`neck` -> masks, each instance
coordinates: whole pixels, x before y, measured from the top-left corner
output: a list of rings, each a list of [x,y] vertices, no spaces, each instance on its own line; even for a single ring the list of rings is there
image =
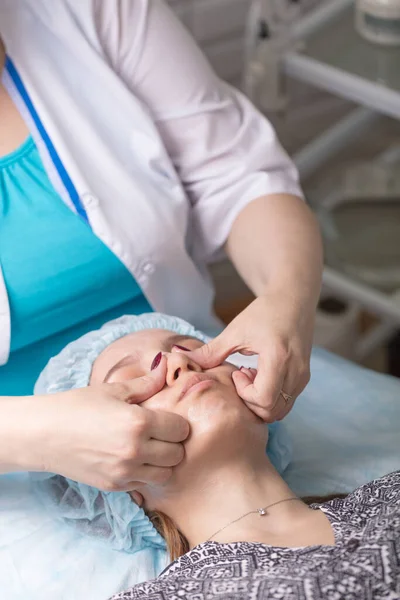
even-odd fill
[[[300,501],[281,502],[296,496],[264,456],[258,464],[250,464],[244,459],[227,464],[213,471],[213,478],[208,477],[202,486],[198,484],[201,479],[197,473],[195,485],[185,485],[185,491],[168,498],[168,506],[162,509],[171,517],[188,540],[191,548],[210,538],[219,542],[246,541],[258,541],[269,543],[285,536],[285,532],[290,531],[297,519],[303,518],[308,507]],[[274,506],[263,518],[258,514],[252,514],[234,523],[230,523],[246,513],[275,503],[281,503]],[[227,528],[214,536],[214,533],[229,524]]]

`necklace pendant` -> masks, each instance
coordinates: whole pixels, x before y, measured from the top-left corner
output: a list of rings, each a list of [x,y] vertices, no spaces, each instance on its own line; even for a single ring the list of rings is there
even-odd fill
[[[260,516],[263,516],[267,514],[265,509],[264,508],[261,508],[257,509],[257,510]]]

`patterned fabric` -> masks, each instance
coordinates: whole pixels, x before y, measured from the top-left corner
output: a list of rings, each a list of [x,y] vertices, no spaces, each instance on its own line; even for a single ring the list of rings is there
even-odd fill
[[[112,600],[134,600],[146,598],[150,600],[267,600],[400,600],[400,471],[361,487],[343,500],[338,499],[324,504],[313,505],[314,509],[321,508],[329,519],[335,534],[336,546],[318,546],[296,549],[276,548],[262,544],[245,542],[226,544],[208,542],[201,544],[170,565],[158,579],[136,586],[127,592],[116,595]]]

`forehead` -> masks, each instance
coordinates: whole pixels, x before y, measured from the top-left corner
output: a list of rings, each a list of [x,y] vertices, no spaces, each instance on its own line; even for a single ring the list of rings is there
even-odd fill
[[[170,337],[176,335],[172,332],[167,330],[157,329],[150,329],[132,333],[117,340],[110,344],[100,355],[96,361],[100,361],[100,359],[105,359],[109,360],[120,355],[125,352],[139,351],[142,348],[155,344],[166,342]]]
[[[147,329],[141,331],[135,332],[125,336],[117,340],[111,344],[104,350],[104,354],[108,352],[109,353],[118,352],[122,349],[129,349],[143,346],[167,341],[171,336],[175,336],[176,334],[168,330],[158,329]]]

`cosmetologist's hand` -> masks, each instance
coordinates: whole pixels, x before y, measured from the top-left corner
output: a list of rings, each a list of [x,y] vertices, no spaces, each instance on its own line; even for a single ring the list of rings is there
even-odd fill
[[[41,457],[35,462],[41,466],[40,470],[57,473],[106,491],[133,491],[138,483],[162,484],[170,478],[173,467],[179,464],[185,455],[182,443],[189,434],[189,424],[181,417],[172,413],[151,411],[139,406],[142,402],[161,390],[165,384],[166,361],[162,361],[159,367],[150,374],[140,378],[122,383],[103,384],[52,395],[38,397],[36,407],[42,414],[36,414],[42,433],[40,446]]]
[[[208,344],[187,354],[203,368],[212,368],[220,364],[232,353],[240,352],[246,355],[258,354],[258,372],[250,374],[247,370],[233,372],[233,380],[239,395],[253,412],[268,423],[283,419],[290,412],[297,397],[307,385],[310,377],[309,367],[312,344],[315,310],[311,307],[300,305],[290,299],[290,294],[271,293],[256,299],[230,323],[222,333]],[[281,391],[293,397],[293,399],[285,399]]]

